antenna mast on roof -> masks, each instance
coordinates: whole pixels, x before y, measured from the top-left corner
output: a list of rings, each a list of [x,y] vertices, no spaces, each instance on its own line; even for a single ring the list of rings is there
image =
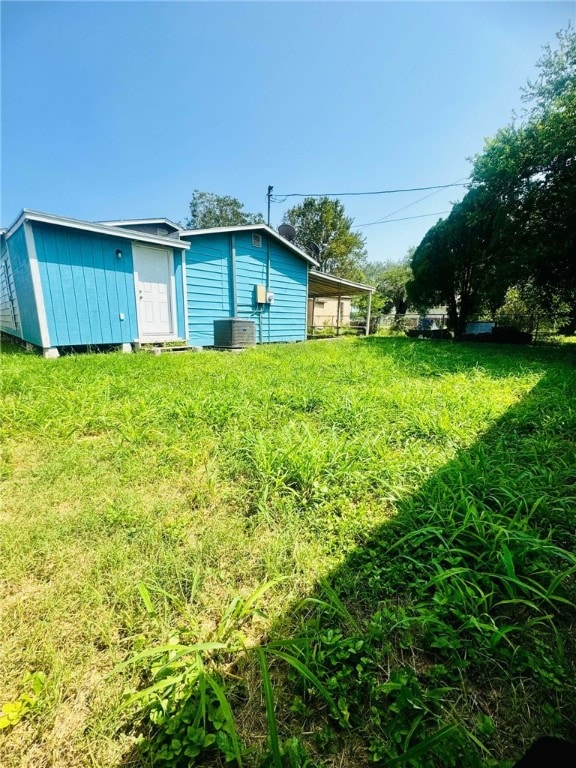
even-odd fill
[[[273,188],[272,184],[268,186],[267,197],[267,225],[270,226],[270,211],[271,199]]]

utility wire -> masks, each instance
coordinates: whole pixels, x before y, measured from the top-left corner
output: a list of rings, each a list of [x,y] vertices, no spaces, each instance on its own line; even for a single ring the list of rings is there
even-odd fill
[[[388,219],[370,223],[362,225],[360,226],[368,226],[386,224],[394,222],[404,221],[413,219],[417,219],[426,217],[443,215],[444,214],[449,213],[449,211],[443,211],[441,212],[431,213],[399,218],[395,219]]]
[[[376,191],[360,192],[319,193],[291,193],[287,194],[281,193],[272,197],[273,202],[282,202],[291,197],[332,197],[355,196],[380,195],[433,190],[439,190],[459,186],[467,186],[467,184],[461,183],[451,183],[453,184],[426,186],[428,187],[407,188],[393,189]],[[283,198],[279,201],[277,198]]]
[[[420,198],[413,202],[393,211],[377,220],[370,222],[353,226],[353,228],[361,228],[371,226],[382,223],[384,223],[392,216],[437,194],[442,190],[437,190],[433,192]]]
[[[438,189],[408,204],[389,213],[377,220],[363,224],[355,225],[352,228],[361,228],[378,224],[383,223],[392,216],[429,198],[439,193],[442,189]],[[454,182],[454,185],[458,184],[463,181],[467,177],[464,177]]]

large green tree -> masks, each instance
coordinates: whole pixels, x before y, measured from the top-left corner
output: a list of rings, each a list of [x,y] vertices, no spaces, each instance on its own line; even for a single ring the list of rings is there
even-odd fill
[[[264,223],[263,216],[259,213],[250,213],[245,211],[242,203],[236,198],[229,196],[221,196],[213,193],[195,190],[189,205],[190,214],[186,222],[186,226],[191,229],[201,229],[214,227],[242,225]]]
[[[484,152],[475,158],[472,179],[474,185],[481,188],[496,201],[503,211],[506,236],[514,245],[510,258],[513,263],[518,285],[530,284],[538,287],[543,309],[550,311],[560,303],[568,304],[576,321],[576,36],[572,28],[558,34],[558,48],[546,47],[544,55],[538,63],[539,76],[524,89],[523,98],[528,105],[521,125],[503,128],[486,145]]]
[[[361,280],[363,275],[363,267],[366,257],[365,242],[363,236],[352,231],[353,218],[346,216],[343,204],[339,201],[327,197],[304,199],[302,203],[289,209],[284,216],[284,221],[292,225],[296,231],[295,244],[311,254],[318,260],[320,270],[346,279]]]
[[[407,285],[412,277],[410,262],[415,249],[411,248],[405,258],[400,262],[370,262],[365,265],[364,272],[365,281],[369,284],[374,285],[377,289],[373,297],[372,307],[387,314],[393,310],[399,315],[405,314],[408,308],[408,302]]]
[[[502,210],[483,189],[470,189],[460,203],[456,204],[447,218],[441,220],[430,229],[414,252],[411,261],[413,277],[408,284],[408,297],[410,302],[421,309],[440,304],[446,304],[450,326],[458,338],[464,333],[466,322],[477,313],[487,309],[492,315],[503,302],[511,278],[507,275],[506,244],[502,237]]]
[[[493,317],[510,287],[532,286],[531,295],[540,297],[541,305],[551,312],[561,304],[569,305],[576,319],[576,35],[571,28],[558,34],[558,48],[548,47],[538,65],[540,75],[523,90],[527,107],[519,124],[503,128],[487,142],[483,152],[474,159],[470,189],[462,201],[454,207],[450,215],[430,230],[416,250],[412,262],[414,276],[409,293],[416,303],[447,302],[454,330],[461,335],[466,322],[474,313],[489,311]]]

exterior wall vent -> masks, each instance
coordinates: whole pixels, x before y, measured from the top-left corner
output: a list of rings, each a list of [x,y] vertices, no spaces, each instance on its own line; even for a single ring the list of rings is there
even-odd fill
[[[255,345],[256,341],[256,326],[254,321],[237,318],[223,318],[225,319],[214,320],[214,347],[218,349],[243,349]]]
[[[252,244],[254,247],[258,247],[258,248],[262,246],[262,237],[260,234],[254,233],[252,235]]]

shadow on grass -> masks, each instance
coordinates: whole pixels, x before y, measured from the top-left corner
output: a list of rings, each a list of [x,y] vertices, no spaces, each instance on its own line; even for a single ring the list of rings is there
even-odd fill
[[[342,564],[297,605],[290,606],[270,630],[267,657],[274,685],[280,741],[285,743],[282,765],[401,765],[470,768],[507,763],[518,758],[536,737],[544,734],[576,739],[573,714],[576,709],[576,627],[574,561],[576,518],[576,380],[573,373],[575,355],[571,350],[527,349],[451,344],[371,337],[355,342],[390,363],[390,353],[417,377],[467,373],[477,367],[495,378],[513,376],[523,364],[541,377],[539,383],[470,447],[441,468],[414,493],[396,503],[395,518],[357,542]],[[265,715],[260,691],[250,698],[244,682],[230,679],[230,701],[237,704],[240,731],[265,731]],[[297,660],[308,671],[304,675],[278,655],[279,650]],[[123,765],[142,764],[134,752]],[[259,710],[261,723],[255,726],[255,708]],[[205,764],[219,763],[213,753]],[[304,751],[314,757],[307,764]]]
[[[10,355],[18,355],[31,354],[26,348],[25,343],[19,339],[11,336],[2,332],[0,335],[0,352],[3,356]]]
[[[523,364],[535,371],[540,365],[542,373],[548,373],[550,366],[561,364],[576,368],[576,347],[569,344],[545,345],[527,347],[519,345],[501,344],[478,344],[473,342],[439,341],[424,339],[415,340],[402,337],[384,337],[372,336],[355,341],[358,346],[378,356],[392,355],[413,366],[414,373],[424,375],[442,375],[467,371],[474,367],[486,371],[495,378],[514,375]]]
[[[324,759],[332,752],[344,765],[385,764],[412,753],[412,766],[464,766],[489,765],[518,758],[537,735],[555,735],[576,740],[576,626],[574,564],[576,521],[576,382],[571,370],[576,358],[570,350],[537,349],[529,357],[532,370],[541,363],[543,378],[522,401],[496,422],[469,450],[462,451],[412,495],[396,503],[396,516],[358,544],[345,561],[306,600],[289,610],[272,630],[271,637],[294,637],[295,645],[285,645],[320,680],[322,691],[303,676],[291,675],[297,692],[290,705],[300,716],[291,715],[292,732],[306,733],[305,742]],[[513,347],[496,347],[490,357],[471,345],[439,345],[432,372],[420,341],[407,345],[405,340],[371,338],[360,342],[376,354],[402,353],[416,375],[457,373],[479,365],[493,377],[513,375],[527,352]],[[418,745],[429,745],[420,755]]]

